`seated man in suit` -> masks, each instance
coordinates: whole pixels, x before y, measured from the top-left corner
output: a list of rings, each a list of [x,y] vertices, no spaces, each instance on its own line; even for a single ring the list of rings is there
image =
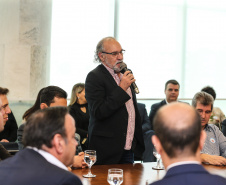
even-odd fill
[[[3,108],[1,98],[0,99],[0,132],[4,130],[4,125],[3,116],[5,113],[5,109]],[[8,151],[4,148],[2,144],[0,144],[0,160],[6,159],[7,158],[11,156]]]
[[[201,122],[200,117],[193,107],[187,104],[181,103],[173,103],[163,107],[158,111],[154,120],[154,124],[156,135],[152,136],[152,140],[159,154],[161,155],[163,163],[167,171],[166,174],[162,180],[152,183],[154,185],[164,185],[162,184],[173,185],[211,185],[215,184],[220,185],[226,185],[226,180],[222,177],[215,175],[209,174],[200,163],[200,152],[204,144],[206,134],[201,128]]]
[[[72,173],[68,171],[67,167],[73,163],[73,158],[76,150],[77,142],[74,137],[75,131],[75,121],[70,115],[66,107],[51,107],[43,110],[39,110],[30,117],[27,122],[24,129],[24,144],[26,148],[18,153],[13,157],[7,159],[0,163],[0,182],[4,182],[4,185],[20,184],[27,185],[48,185],[53,184],[82,185],[80,179]],[[6,178],[9,174],[13,176],[13,178]]]
[[[192,106],[197,110],[200,115],[201,119],[201,124],[202,128],[206,133],[207,137],[205,141],[205,144],[201,152],[201,156],[202,162],[214,165],[226,165],[226,138],[216,125],[212,124],[208,124],[208,122],[212,113],[214,99],[211,95],[205,92],[199,92],[197,93],[196,93],[192,100]]]
[[[55,86],[48,86],[41,91],[40,96],[40,109],[44,109],[49,107],[62,106],[66,107],[67,105],[67,94],[62,88]],[[75,156],[73,167],[85,167],[86,165],[83,160],[84,156],[84,154],[85,153],[81,152],[79,154]],[[23,131],[26,124],[21,124],[17,132],[19,149],[23,149],[23,144],[22,140],[23,136]]]
[[[152,130],[155,130],[155,128],[153,128],[153,120],[155,115],[159,108],[163,106],[164,105],[169,104],[169,103],[177,101],[177,99],[179,95],[179,90],[180,86],[178,82],[175,80],[168,80],[165,85],[165,92],[166,98],[162,101],[158,103],[154,104],[151,106],[151,110],[149,116],[150,121],[152,128]]]
[[[18,128],[17,123],[11,110],[9,106],[9,101],[8,103],[7,95],[9,92],[10,91],[6,88],[4,88],[0,87],[0,98],[3,104],[3,109],[5,110],[5,114],[3,115],[4,129],[0,134],[0,142],[15,142],[17,138],[17,130]]]

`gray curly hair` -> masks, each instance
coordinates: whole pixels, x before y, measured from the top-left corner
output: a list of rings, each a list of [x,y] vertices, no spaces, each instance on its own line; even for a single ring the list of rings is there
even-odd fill
[[[114,37],[106,37],[102,39],[98,42],[98,43],[96,47],[96,50],[94,56],[94,62],[98,62],[101,63],[102,62],[99,57],[98,55],[100,51],[101,52],[104,51],[104,46],[103,45],[106,40],[113,40],[111,39],[116,40]]]
[[[195,107],[197,106],[197,102],[198,102],[203,105],[206,106],[211,105],[211,110],[213,109],[213,105],[214,101],[213,97],[209,94],[205,92],[201,91],[203,92],[200,92],[196,93],[192,100],[192,106]]]

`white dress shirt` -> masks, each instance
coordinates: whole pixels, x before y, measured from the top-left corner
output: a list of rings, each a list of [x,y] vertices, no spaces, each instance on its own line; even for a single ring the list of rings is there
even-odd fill
[[[37,152],[45,158],[48,162],[53,164],[54,165],[67,171],[68,171],[68,168],[60,161],[54,156],[51,154],[43,150],[39,149],[35,148],[37,147],[32,147],[28,146],[27,148],[32,149]]]

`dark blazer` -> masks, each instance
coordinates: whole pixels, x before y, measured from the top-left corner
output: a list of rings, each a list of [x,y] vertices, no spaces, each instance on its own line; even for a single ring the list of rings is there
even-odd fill
[[[50,163],[41,155],[37,152],[31,149],[26,148],[16,154],[16,155],[1,162],[0,163],[0,181],[5,185],[14,185],[12,184],[21,185],[82,185],[82,184],[79,178],[70,172],[60,168]]]
[[[170,168],[162,180],[157,181],[151,184],[154,185],[201,185],[215,185],[213,184],[220,185],[225,185],[226,183],[226,179],[222,177],[215,175],[209,174],[204,168],[204,167],[198,164],[184,164],[186,165],[181,165]]]
[[[147,112],[145,104],[141,103],[137,103],[137,106],[140,114],[142,126],[143,135],[146,131],[151,130],[151,126],[149,118],[147,114]]]
[[[145,147],[145,152],[144,150],[143,155],[139,155],[139,151],[135,150],[134,154],[135,158],[135,160],[143,160],[143,162],[151,162],[155,161],[155,159],[153,153],[153,144],[151,139],[154,134],[154,132],[155,131],[151,130],[151,126],[150,121],[148,117],[146,109],[145,104],[141,103],[137,103],[137,105],[141,118],[142,128],[144,141]]]
[[[122,88],[118,86],[114,79],[106,68],[102,64],[98,66],[88,74],[85,83],[86,97],[88,104],[90,116],[90,120],[89,124],[88,135],[89,149],[94,149],[97,153],[97,160],[96,164],[115,164],[119,163],[123,153],[126,140],[127,129],[128,121],[128,115],[125,103],[131,98]],[[135,109],[136,116],[135,121],[135,130],[132,148],[133,150],[136,146],[140,152],[144,152],[144,145],[142,133],[141,121],[139,113],[137,107],[137,103],[135,94],[132,89],[133,101]]]
[[[11,112],[8,116],[8,120],[5,125],[4,128],[5,129],[1,132],[0,133],[0,140],[5,139],[6,139],[10,142],[15,142],[17,138],[17,130],[18,128],[16,120],[13,114],[13,112]]]
[[[81,140],[82,142],[84,138],[87,138],[88,129],[89,121],[89,117],[90,117],[89,115],[88,104],[86,104],[82,105],[86,108],[86,113],[82,112],[80,106],[81,108],[81,105],[75,102],[74,104],[69,106],[69,112],[70,114],[74,119],[76,123],[76,133],[77,133],[81,136]]]
[[[151,129],[154,130],[153,125],[153,120],[155,115],[159,108],[165,105],[166,105],[166,101],[164,100],[158,103],[153,104],[151,107],[150,113],[149,116],[150,121],[151,125]]]

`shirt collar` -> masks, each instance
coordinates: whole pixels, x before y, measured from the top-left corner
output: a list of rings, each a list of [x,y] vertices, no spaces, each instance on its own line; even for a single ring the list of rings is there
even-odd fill
[[[115,71],[103,63],[102,64],[109,72],[112,76],[114,76],[118,74],[116,73],[115,72]],[[120,72],[120,80],[122,76],[122,75]]]
[[[211,131],[210,127],[207,123],[204,128],[205,131]]]
[[[169,169],[175,167],[176,166],[188,164],[200,164],[200,162],[196,161],[184,161],[180,162],[176,162],[169,165],[166,170],[168,171]]]
[[[41,155],[50,163],[54,165],[67,171],[68,171],[68,168],[60,161],[54,156],[51,154],[43,150],[39,149],[38,149],[35,147],[27,146],[27,148],[32,149],[37,152]]]
[[[169,102],[167,102],[167,98],[166,100],[165,98],[166,104],[169,104]],[[177,100],[173,102],[178,102],[178,100]]]

